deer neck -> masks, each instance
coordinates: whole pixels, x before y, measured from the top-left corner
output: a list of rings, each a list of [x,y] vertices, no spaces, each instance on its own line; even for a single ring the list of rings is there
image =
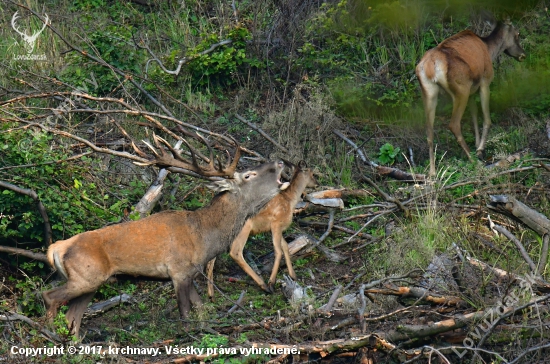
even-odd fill
[[[198,217],[196,223],[200,227],[198,231],[202,231],[205,237],[204,242],[204,251],[207,258],[207,261],[226,251],[229,246],[234,240],[243,227],[246,221],[262,209],[269,201],[274,196],[263,196],[261,201],[257,202],[253,205],[243,194],[239,193],[224,192],[214,197],[211,204],[209,206],[196,211]]]
[[[301,198],[301,196],[305,189],[308,181],[306,175],[301,173],[297,173],[292,180],[288,188],[281,193],[290,201],[291,207],[293,209]]]
[[[503,29],[503,25],[499,24],[487,37],[481,38],[486,45],[492,62],[494,62],[504,51],[504,40],[502,34]]]

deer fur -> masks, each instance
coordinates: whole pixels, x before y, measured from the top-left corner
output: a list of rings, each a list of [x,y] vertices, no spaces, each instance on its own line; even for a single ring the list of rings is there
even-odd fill
[[[281,185],[280,178],[283,167],[283,162],[271,162],[241,173],[236,172],[233,179],[217,181],[210,187],[219,193],[214,197],[209,206],[193,211],[165,211],[137,221],[127,222],[79,234],[69,239],[56,242],[49,247],[47,255],[49,261],[67,280],[65,285],[43,292],[43,296],[47,309],[47,315],[51,320],[56,316],[58,305],[69,300],[69,309],[66,315],[67,321],[78,338],[82,315],[97,289],[110,277],[117,274],[124,274],[161,279],[172,279],[181,316],[186,318],[192,305],[200,305],[201,300],[192,283],[193,278],[209,260],[227,249],[241,230],[246,221],[264,207],[279,191]]]
[[[230,255],[245,272],[266,292],[273,292],[276,278],[283,254],[290,275],[294,280],[296,278],[289,252],[287,243],[282,234],[292,223],[293,212],[296,205],[300,200],[303,193],[306,187],[316,187],[317,183],[312,170],[302,161],[295,170],[289,186],[272,199],[258,214],[254,216],[245,223],[243,228],[232,243],[230,250]],[[248,264],[244,259],[243,252],[248,237],[271,230],[275,257],[274,263],[268,284],[267,286],[263,280]],[[207,269],[208,279],[208,293],[211,298],[213,297],[213,259],[209,264]]]
[[[476,139],[476,149],[478,157],[482,155],[485,145],[489,128],[491,123],[489,108],[489,87],[494,75],[492,62],[503,52],[521,61],[525,58],[525,54],[519,43],[519,32],[508,22],[497,24],[492,18],[491,23],[493,30],[489,36],[482,38],[467,29],[443,41],[436,47],[426,52],[416,68],[416,74],[420,83],[426,118],[427,139],[429,147],[430,165],[430,176],[435,176],[435,160],[433,143],[434,135],[433,129],[439,89],[444,89],[453,99],[453,110],[449,128],[468,157],[471,161],[470,151],[464,140],[461,130],[461,120],[470,96],[479,90],[483,115],[483,131],[480,139],[477,121],[477,109],[474,99],[470,99],[470,106]]]

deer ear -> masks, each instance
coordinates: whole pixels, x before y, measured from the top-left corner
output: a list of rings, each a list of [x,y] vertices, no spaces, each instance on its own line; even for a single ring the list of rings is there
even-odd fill
[[[215,181],[211,184],[206,185],[206,187],[216,192],[230,191],[231,192],[235,190],[235,184],[230,181],[224,179],[224,180]]]

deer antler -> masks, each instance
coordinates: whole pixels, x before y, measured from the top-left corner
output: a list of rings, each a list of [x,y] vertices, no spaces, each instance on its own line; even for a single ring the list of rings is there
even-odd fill
[[[236,149],[235,154],[233,158],[229,157],[228,165],[224,167],[217,157],[217,168],[214,163],[214,158],[212,149],[208,142],[201,136],[197,134],[196,137],[200,139],[208,148],[210,152],[210,160],[207,167],[202,167],[199,163],[196,157],[197,152],[185,139],[181,139],[183,143],[187,146],[191,154],[191,161],[186,160],[172,147],[168,141],[154,134],[153,135],[156,150],[150,143],[143,141],[153,152],[155,159],[144,163],[135,162],[136,164],[145,166],[150,165],[157,165],[182,168],[195,172],[203,176],[210,177],[214,176],[219,177],[227,177],[232,178],[235,172],[237,164],[240,158],[241,149],[237,142],[233,139]],[[165,145],[171,153],[168,153],[161,144]]]

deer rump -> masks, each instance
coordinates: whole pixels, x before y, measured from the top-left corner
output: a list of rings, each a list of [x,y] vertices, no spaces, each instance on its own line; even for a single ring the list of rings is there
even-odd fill
[[[491,123],[489,108],[489,87],[494,75],[492,62],[503,52],[521,62],[526,56],[519,43],[519,33],[510,22],[497,24],[494,18],[487,20],[493,29],[489,36],[482,38],[467,29],[443,41],[436,47],[427,51],[416,67],[416,74],[420,83],[426,119],[427,140],[429,145],[430,167],[430,176],[435,176],[435,159],[433,142],[434,136],[433,128],[438,95],[440,88],[444,90],[453,98],[453,110],[449,126],[459,144],[471,161],[470,150],[464,140],[461,129],[461,120],[466,107],[469,101],[476,141],[476,151],[479,158],[484,150],[488,132]],[[477,110],[474,99],[469,97],[479,90],[483,115],[483,129],[480,137],[477,121]]]

